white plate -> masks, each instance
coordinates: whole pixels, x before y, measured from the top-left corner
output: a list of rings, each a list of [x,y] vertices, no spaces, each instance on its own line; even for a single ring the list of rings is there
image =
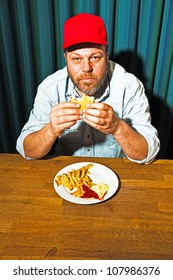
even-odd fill
[[[54,179],[54,187],[56,192],[63,198],[68,201],[79,204],[93,204],[100,203],[108,199],[114,195],[118,188],[118,178],[116,174],[110,169],[104,165],[92,162],[80,162],[78,163],[72,164],[65,167],[59,171],[56,175]],[[89,175],[93,181],[93,182],[97,184],[101,183],[108,184],[109,188],[108,192],[105,196],[103,201],[93,198],[79,198],[74,196],[62,185],[58,186],[55,180],[56,180],[56,176],[60,175],[63,173],[67,173],[68,171],[72,171],[72,169],[78,169],[84,166],[89,164],[90,163],[94,164],[90,171],[91,174]]]

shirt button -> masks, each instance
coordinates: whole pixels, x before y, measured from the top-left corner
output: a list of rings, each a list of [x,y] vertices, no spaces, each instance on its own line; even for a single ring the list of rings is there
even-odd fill
[[[87,149],[88,152],[90,152],[90,149]]]

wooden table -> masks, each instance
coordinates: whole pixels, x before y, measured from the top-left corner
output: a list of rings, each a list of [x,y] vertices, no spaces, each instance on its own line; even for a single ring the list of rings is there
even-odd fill
[[[101,260],[132,259],[173,259],[173,160],[157,160],[149,165],[139,165],[131,162],[126,159],[87,158],[79,157],[61,157],[45,160],[35,160],[27,161],[19,155],[11,154],[0,154],[0,259],[11,260],[33,259],[46,260],[56,259],[60,260],[91,259]],[[100,204],[90,205],[75,204],[62,199],[55,191],[53,185],[54,176],[59,170],[67,165],[78,162],[91,161],[103,164],[115,171],[119,178],[119,192],[111,199]]]

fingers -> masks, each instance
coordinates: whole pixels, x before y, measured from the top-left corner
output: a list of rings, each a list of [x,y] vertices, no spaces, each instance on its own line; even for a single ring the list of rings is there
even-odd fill
[[[68,102],[62,102],[64,103],[60,103],[53,108],[50,115],[50,124],[51,130],[54,135],[59,136],[64,130],[69,128],[75,124],[76,124],[77,121],[81,119],[82,111],[80,110],[80,106],[81,105]]]
[[[111,108],[111,106],[105,103],[93,102],[95,103],[91,103],[87,104],[87,109],[92,109],[105,110],[109,110],[107,109]]]
[[[115,113],[113,109],[110,105],[102,103],[92,103],[94,104],[90,104],[86,107],[88,108],[84,110],[83,119],[86,123],[98,130],[106,134],[112,133],[114,131],[114,127],[116,127],[116,123],[118,120],[118,118]]]
[[[109,117],[113,112],[114,114],[112,107],[107,104],[101,103],[94,103],[92,104],[88,104],[87,108],[85,110],[84,108],[83,114],[84,112],[83,117],[88,119],[88,117],[91,121],[91,119],[96,120],[98,117],[98,122],[99,120],[99,119],[103,119],[102,121],[108,118],[109,118]]]
[[[56,112],[57,115],[61,115],[69,113],[69,114],[73,114],[77,112],[79,110],[80,106],[81,105],[69,102],[62,102],[64,103],[60,103],[53,107],[52,112]]]
[[[60,103],[54,106],[52,110],[60,109],[67,108],[80,108],[80,104],[76,103],[68,102],[64,102]]]
[[[59,105],[54,106],[51,112],[51,116],[58,118],[61,117],[66,118],[67,116],[67,118],[71,116],[73,116],[75,119],[75,116],[81,115],[82,113],[80,110],[80,105],[78,104],[76,104],[68,102],[65,102],[61,103],[57,104]]]

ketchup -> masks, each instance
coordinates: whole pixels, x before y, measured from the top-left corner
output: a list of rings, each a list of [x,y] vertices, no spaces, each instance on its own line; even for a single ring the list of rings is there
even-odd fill
[[[87,186],[86,185],[82,185],[82,186],[84,193],[82,196],[82,198],[92,198],[99,199],[99,197],[97,193],[92,190]]]

